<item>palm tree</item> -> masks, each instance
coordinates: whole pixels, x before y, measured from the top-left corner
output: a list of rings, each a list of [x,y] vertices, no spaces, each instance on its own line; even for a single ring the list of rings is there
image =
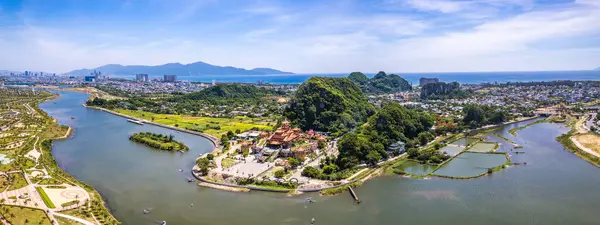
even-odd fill
[[[168,141],[171,142],[173,141],[174,137],[174,135],[170,134],[168,137]]]

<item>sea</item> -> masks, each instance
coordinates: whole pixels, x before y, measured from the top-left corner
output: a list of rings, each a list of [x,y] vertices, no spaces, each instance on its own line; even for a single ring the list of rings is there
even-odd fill
[[[545,81],[568,80],[584,81],[585,80],[600,80],[600,70],[587,70],[585,71],[540,71],[534,72],[530,71],[524,72],[458,72],[436,73],[393,73],[399,75],[414,85],[418,84],[420,78],[438,78],[443,82],[458,82],[462,84],[494,83],[519,82],[534,82]],[[331,73],[327,74],[290,74],[268,75],[211,75],[189,76],[178,76],[177,80],[185,80],[193,82],[204,82],[209,83],[214,81],[218,83],[227,82],[256,83],[260,82],[264,83],[279,84],[298,84],[303,82],[314,76],[335,77],[347,77],[350,73]],[[110,77],[129,79],[135,79],[135,75],[118,75]],[[154,75],[150,75],[150,79],[162,79],[162,76]],[[376,74],[365,74],[369,77],[373,77]]]

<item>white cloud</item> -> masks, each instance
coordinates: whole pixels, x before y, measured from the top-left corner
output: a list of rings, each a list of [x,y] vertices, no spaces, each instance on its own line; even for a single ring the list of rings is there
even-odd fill
[[[524,12],[481,20],[462,17],[474,10],[471,2],[450,6],[440,0],[429,0],[418,3],[420,8],[441,12],[436,18],[430,19],[409,14],[389,12],[367,12],[347,7],[333,8],[329,7],[301,9],[283,8],[277,5],[261,5],[253,7],[241,7],[237,12],[247,12],[227,22],[227,26],[211,26],[211,34],[203,30],[180,36],[177,30],[170,27],[156,27],[162,31],[151,34],[147,32],[131,32],[108,29],[96,30],[92,27],[79,29],[67,27],[55,28],[31,25],[9,29],[0,30],[0,68],[14,70],[42,70],[50,72],[64,72],[84,67],[91,68],[110,63],[155,65],[173,62],[189,63],[196,61],[247,68],[269,67],[301,73],[316,73],[359,71],[372,72],[381,70],[398,72],[411,71],[426,71],[559,70],[595,68],[600,65],[600,45],[580,46],[576,49],[548,44],[548,42],[569,43],[600,36],[600,5],[598,0],[579,0],[575,3],[564,4],[553,7],[531,7],[532,2],[528,0],[485,0],[477,3],[492,9],[509,5],[521,8]],[[443,27],[451,22],[467,24],[457,30]],[[253,17],[260,17],[260,22],[253,21]],[[461,19],[457,19],[454,14],[460,14]]]
[[[437,11],[445,13],[457,12],[462,10],[467,7],[471,3],[462,1],[436,0],[406,0],[406,4],[407,4],[414,8],[426,11]]]

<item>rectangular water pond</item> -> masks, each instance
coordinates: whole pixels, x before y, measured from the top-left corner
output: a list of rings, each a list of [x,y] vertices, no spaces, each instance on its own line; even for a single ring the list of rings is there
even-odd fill
[[[423,164],[415,161],[408,161],[397,167],[397,169],[398,169],[405,172],[406,173],[419,176],[426,175],[433,171],[436,167],[436,166],[431,165],[427,164]]]
[[[461,147],[450,145],[444,147],[438,150],[443,153],[446,152],[449,156],[453,156],[457,154],[463,150],[464,148],[465,147]]]
[[[467,151],[474,152],[486,153],[491,151],[495,148],[496,144],[494,143],[489,143],[479,142],[467,150]]]
[[[454,177],[473,177],[487,172],[488,168],[491,168],[505,164],[508,160],[504,154],[491,154],[467,152],[463,152],[434,172],[434,175]]]
[[[451,143],[452,144],[462,146],[466,146],[476,142],[480,140],[476,138],[465,137],[467,138],[462,138],[456,141]]]

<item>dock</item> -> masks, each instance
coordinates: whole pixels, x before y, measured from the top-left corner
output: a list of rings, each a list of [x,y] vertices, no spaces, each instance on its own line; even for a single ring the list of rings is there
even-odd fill
[[[361,202],[356,194],[352,188],[353,187],[348,186],[348,189],[351,195],[355,201],[356,204],[360,204]]]

